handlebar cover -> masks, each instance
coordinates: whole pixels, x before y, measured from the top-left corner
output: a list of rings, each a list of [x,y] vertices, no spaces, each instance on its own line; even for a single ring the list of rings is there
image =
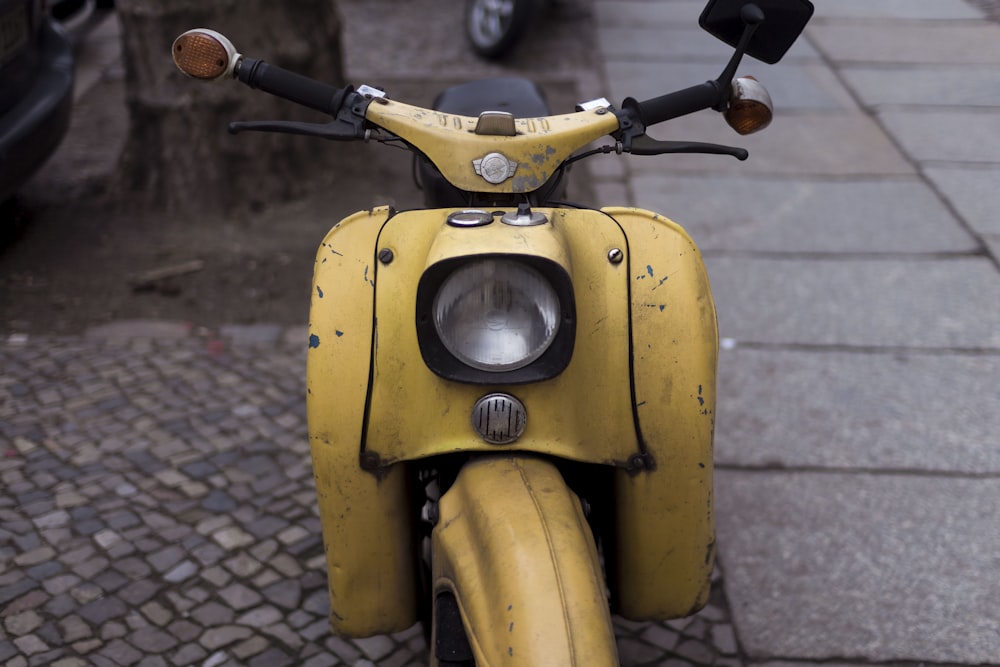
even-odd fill
[[[237,78],[251,88],[259,89],[274,95],[330,115],[336,116],[351,88],[338,88],[269,64],[263,61],[244,57],[237,71]]]
[[[705,109],[713,108],[719,105],[721,101],[721,92],[718,83],[714,81],[708,81],[702,84],[640,102],[630,97],[623,102],[623,108],[633,110],[638,114],[640,120],[646,127]]]

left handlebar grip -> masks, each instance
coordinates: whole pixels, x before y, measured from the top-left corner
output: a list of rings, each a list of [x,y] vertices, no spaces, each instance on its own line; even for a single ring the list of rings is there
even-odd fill
[[[239,80],[252,88],[259,89],[274,95],[330,115],[336,116],[351,88],[338,88],[269,64],[263,61],[244,57],[237,70],[236,75]]]

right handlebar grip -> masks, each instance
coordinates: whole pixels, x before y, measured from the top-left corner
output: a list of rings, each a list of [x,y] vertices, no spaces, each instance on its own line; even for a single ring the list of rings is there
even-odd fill
[[[643,124],[647,127],[668,120],[679,117],[705,109],[714,107],[720,102],[720,91],[718,85],[712,80],[702,84],[640,102],[633,100],[627,100],[623,106],[631,106],[636,109]]]
[[[269,64],[264,61],[244,58],[238,71],[237,78],[249,86],[333,116],[337,115],[346,95],[350,92],[349,88],[338,88]]]

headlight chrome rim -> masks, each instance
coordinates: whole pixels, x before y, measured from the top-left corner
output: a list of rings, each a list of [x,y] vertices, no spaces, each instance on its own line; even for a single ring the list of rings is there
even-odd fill
[[[562,317],[562,309],[557,291],[540,271],[523,262],[508,258],[490,258],[469,262],[455,269],[442,282],[434,297],[432,319],[438,337],[448,352],[461,362],[475,369],[492,373],[513,371],[526,367],[541,357],[557,338]]]
[[[562,264],[544,256],[506,253],[485,253],[478,255],[464,255],[442,259],[426,268],[418,281],[416,307],[416,330],[421,357],[429,370],[443,379],[464,383],[484,385],[514,385],[548,380],[560,375],[571,362],[575,345],[576,327],[576,307],[572,276]],[[559,326],[554,339],[539,357],[521,368],[503,371],[485,371],[466,364],[449,351],[440,337],[433,320],[434,301],[444,282],[457,270],[469,264],[492,259],[511,260],[533,268],[545,277],[558,296],[561,311]]]

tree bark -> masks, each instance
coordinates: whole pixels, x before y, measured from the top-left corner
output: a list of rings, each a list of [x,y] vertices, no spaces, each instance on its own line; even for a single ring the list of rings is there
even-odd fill
[[[195,27],[208,27],[229,36],[239,52],[338,86],[343,84],[339,18],[332,0],[120,0],[115,4],[122,26],[122,43],[130,126],[120,165],[120,185],[143,204],[171,214],[233,214],[300,196],[324,184],[334,154],[322,140],[288,135],[249,133],[233,136],[226,131],[230,120],[282,119],[327,122],[330,118],[231,81],[206,83],[187,78],[175,68],[171,58],[171,44],[178,34]]]

